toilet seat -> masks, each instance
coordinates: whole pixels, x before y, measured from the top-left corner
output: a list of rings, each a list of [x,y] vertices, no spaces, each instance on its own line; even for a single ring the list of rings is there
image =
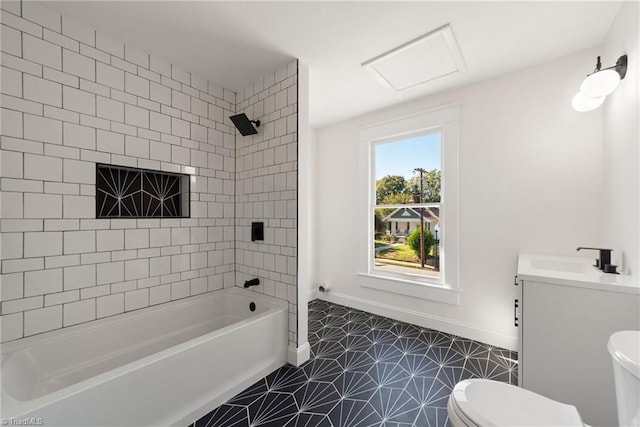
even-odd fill
[[[501,382],[483,379],[469,379],[458,383],[454,388],[449,400],[449,414],[453,424],[457,421],[467,426],[476,427],[526,426],[569,427],[583,427],[584,425],[578,412],[574,406],[561,403],[524,389]]]

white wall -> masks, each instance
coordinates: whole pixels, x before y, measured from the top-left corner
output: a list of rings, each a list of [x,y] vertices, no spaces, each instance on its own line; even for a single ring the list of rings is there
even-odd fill
[[[317,267],[314,285],[322,281],[332,288],[327,299],[393,316],[411,318],[413,322],[495,344],[515,348],[516,330],[513,325],[513,302],[516,292],[513,282],[518,252],[533,252],[574,255],[576,246],[596,241],[599,235],[601,187],[602,124],[601,109],[586,114],[573,111],[570,102],[596,55],[596,51],[587,51],[479,83],[468,87],[424,98],[321,129],[318,133],[316,166],[317,170]],[[460,306],[447,305],[359,287],[356,277],[358,258],[355,226],[367,223],[365,218],[356,217],[358,193],[366,190],[357,186],[357,130],[361,126],[453,103],[460,104],[459,267]]]
[[[629,60],[627,75],[613,94],[607,97],[603,107],[603,181],[604,189],[602,203],[603,226],[600,243],[614,249],[613,262],[621,266],[624,272],[640,280],[640,213],[639,204],[640,188],[639,181],[640,149],[640,107],[639,103],[640,85],[639,13],[640,7],[639,2],[624,2],[605,40],[601,54],[605,66],[613,65],[619,56],[627,53]]]

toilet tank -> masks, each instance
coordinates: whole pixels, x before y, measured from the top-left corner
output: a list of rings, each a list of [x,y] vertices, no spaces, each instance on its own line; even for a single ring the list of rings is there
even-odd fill
[[[640,331],[620,331],[611,335],[607,346],[613,360],[613,368],[616,392],[616,399],[618,414],[618,425],[623,426],[640,427]]]

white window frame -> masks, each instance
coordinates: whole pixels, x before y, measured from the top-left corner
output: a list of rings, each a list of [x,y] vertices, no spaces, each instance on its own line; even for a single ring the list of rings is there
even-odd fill
[[[359,180],[358,215],[360,222],[358,233],[358,281],[362,287],[451,304],[459,305],[458,269],[458,106],[455,105],[408,115],[360,128],[358,132],[359,146],[359,159],[358,176]],[[374,256],[373,213],[375,205],[375,161],[374,150],[376,144],[404,139],[436,132],[441,132],[441,166],[442,180],[440,210],[440,249],[441,263],[440,278],[436,279],[409,274],[376,271],[373,267]]]

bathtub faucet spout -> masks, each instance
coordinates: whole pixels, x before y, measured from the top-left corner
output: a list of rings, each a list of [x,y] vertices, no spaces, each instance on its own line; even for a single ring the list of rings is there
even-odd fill
[[[257,286],[260,284],[260,280],[257,278],[254,279],[245,281],[244,286],[244,288],[248,288],[253,286]]]

